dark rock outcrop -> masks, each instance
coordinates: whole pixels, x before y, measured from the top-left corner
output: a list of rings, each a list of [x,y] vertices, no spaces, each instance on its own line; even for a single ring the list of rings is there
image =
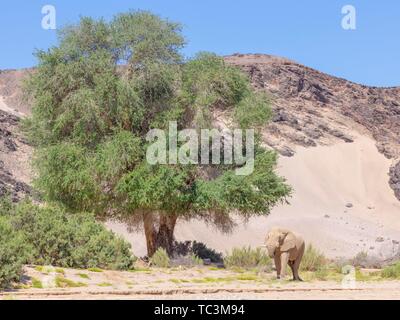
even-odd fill
[[[400,200],[400,163],[399,161],[396,165],[391,168],[390,173],[390,182],[389,180],[390,185],[394,191],[397,198]]]

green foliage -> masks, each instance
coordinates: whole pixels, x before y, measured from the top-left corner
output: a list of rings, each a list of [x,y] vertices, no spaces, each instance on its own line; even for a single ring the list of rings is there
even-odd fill
[[[130,211],[141,209],[164,210],[168,212],[183,212],[188,209],[193,201],[193,190],[191,185],[187,185],[186,182],[192,180],[190,167],[181,166],[151,165],[145,163],[135,167],[137,168],[123,177],[117,187],[118,194],[122,197],[126,194],[128,199],[126,203]]]
[[[90,278],[88,274],[82,273],[78,273],[77,275],[81,278],[90,280]]]
[[[96,170],[105,179],[111,180],[116,177],[120,177],[126,172],[135,167],[135,165],[139,162],[143,155],[141,145],[141,140],[128,131],[120,131],[100,145],[99,144],[96,162],[97,166]]]
[[[38,206],[28,202],[24,202],[16,206],[15,211],[7,216],[7,218],[13,229],[17,234],[21,234],[22,242],[30,244],[31,262],[36,264],[40,264],[64,267],[75,267],[80,268],[97,267],[109,269],[129,269],[132,265],[134,261],[130,251],[130,245],[120,238],[116,236],[111,232],[106,230],[104,226],[96,222],[93,216],[87,213],[70,215],[63,210],[57,207],[47,206]]]
[[[392,265],[385,267],[381,272],[382,277],[385,278],[400,279],[400,261],[398,261],[398,262]]]
[[[203,265],[203,259],[202,259],[196,255],[195,254],[191,254],[190,256],[191,262],[192,260],[192,265],[199,266],[199,265]]]
[[[118,59],[126,61],[134,66],[140,65],[144,61],[152,61],[160,63],[171,64],[180,62],[182,58],[178,51],[184,46],[185,42],[181,34],[181,24],[162,19],[157,16],[149,12],[143,11],[134,11],[129,13],[116,16],[111,25],[113,40],[118,51]]]
[[[241,248],[234,248],[228,253],[224,259],[225,266],[229,268],[236,267],[249,269],[254,268],[262,268],[267,270],[271,270],[272,262],[268,255],[260,248],[253,249],[250,247],[243,247]]]
[[[159,248],[154,254],[151,258],[150,261],[153,266],[161,268],[168,268],[170,265],[170,259],[165,249],[161,248]]]
[[[23,265],[29,258],[29,253],[31,249],[25,240],[22,233],[14,230],[6,217],[0,215],[0,289],[9,287],[13,282],[18,281],[23,271]]]
[[[254,172],[249,175],[236,175],[234,171],[230,170],[225,172],[214,180],[204,181],[201,180],[197,182],[197,194],[195,206],[200,209],[214,210],[215,207],[223,212],[227,212],[235,210],[245,215],[249,213],[254,214],[265,214],[269,212],[269,209],[279,202],[284,200],[286,195],[290,194],[291,190],[284,182],[284,179],[276,175],[273,170],[276,165],[276,153],[268,151],[260,151],[255,157]]]
[[[271,119],[272,113],[268,97],[263,93],[256,93],[247,95],[244,99],[242,99],[235,109],[234,114],[236,120],[242,128],[250,128],[252,127],[261,128]]]
[[[310,244],[309,244],[306,249],[303,256],[300,266],[301,271],[317,271],[321,273],[322,275],[324,272],[324,268],[326,268],[327,264],[327,260],[325,256],[317,249],[315,248]]]
[[[63,143],[47,147],[40,152],[35,160],[38,170],[38,178],[35,183],[36,187],[47,190],[48,199],[62,203],[72,210],[85,210],[90,208],[95,205],[99,191],[98,186],[93,178],[90,157],[84,148],[78,145],[69,143]]]
[[[202,52],[189,61],[184,67],[183,72],[183,86],[184,92],[189,104],[194,108],[201,109],[196,111],[209,111],[210,107],[216,106],[222,109],[238,105],[248,96],[251,94],[250,85],[247,77],[236,68],[228,65],[224,62],[223,58],[211,53]]]

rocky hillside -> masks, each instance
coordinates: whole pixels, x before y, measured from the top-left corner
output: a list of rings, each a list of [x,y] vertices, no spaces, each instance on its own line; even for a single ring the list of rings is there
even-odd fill
[[[390,172],[390,185],[400,201],[400,87],[386,88],[370,87],[361,85],[339,78],[328,75],[286,59],[267,55],[251,54],[236,54],[225,57],[226,61],[241,68],[249,75],[254,86],[258,89],[267,92],[272,99],[275,115],[272,122],[266,129],[264,135],[266,143],[280,152],[283,156],[290,156],[294,154],[296,145],[311,147],[333,143],[338,139],[349,143],[353,142],[353,138],[349,133],[350,129],[358,131],[361,135],[369,135],[375,140],[378,150],[388,158],[393,160],[393,166]]]
[[[26,69],[21,71],[0,71],[0,195],[10,194],[14,202],[26,196],[31,194],[31,188],[29,185],[31,178],[29,167],[32,149],[27,143],[19,131],[18,127],[22,117],[29,112],[30,106],[23,101],[21,87],[21,80],[28,74]]]

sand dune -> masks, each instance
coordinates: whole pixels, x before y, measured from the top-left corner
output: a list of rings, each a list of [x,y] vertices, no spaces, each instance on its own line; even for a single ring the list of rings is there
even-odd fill
[[[239,225],[232,234],[224,235],[199,221],[185,222],[179,223],[176,230],[177,240],[187,240],[191,239],[204,242],[213,248],[224,251],[236,246],[252,245],[256,246],[262,243],[266,231],[272,226],[284,226],[303,234],[308,243],[312,243],[330,257],[352,257],[362,251],[385,258],[389,257],[399,250],[400,230],[400,205],[388,183],[388,172],[392,161],[387,159],[376,148],[375,141],[370,138],[353,133],[356,140],[352,143],[338,143],[334,145],[309,148],[298,147],[294,157],[280,157],[278,170],[295,189],[289,205],[276,206],[268,217],[252,218],[247,225],[238,221]],[[134,250],[137,255],[145,255],[144,239],[141,234],[129,234],[123,224],[109,223],[110,227],[122,234],[131,241]],[[351,209],[345,206],[352,203]]]

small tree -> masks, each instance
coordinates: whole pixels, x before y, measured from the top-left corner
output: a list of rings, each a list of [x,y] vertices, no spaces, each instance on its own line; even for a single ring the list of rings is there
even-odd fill
[[[237,126],[261,128],[269,119],[271,113],[266,96],[253,92],[247,77],[236,68],[226,65],[223,59],[211,53],[202,53],[185,62],[179,50],[184,46],[180,25],[160,18],[150,13],[141,11],[118,15],[110,22],[83,18],[78,25],[65,28],[60,32],[59,45],[46,52],[38,51],[39,66],[27,83],[27,90],[34,98],[32,117],[25,122],[28,135],[36,146],[35,167],[38,173],[35,184],[47,200],[62,202],[70,211],[94,211],[97,215],[121,219],[136,225],[143,225],[147,243],[148,255],[152,256],[158,247],[163,247],[171,255],[174,229],[178,219],[200,218],[213,223],[225,230],[233,224],[229,213],[234,212],[245,217],[268,214],[271,208],[290,193],[290,188],[274,172],[276,154],[261,148],[257,138],[254,172],[246,176],[235,175],[236,165],[215,165],[149,164],[146,160],[147,141],[145,136],[152,127],[167,130],[169,121],[176,120],[178,128],[211,128],[215,110],[224,110]]]

